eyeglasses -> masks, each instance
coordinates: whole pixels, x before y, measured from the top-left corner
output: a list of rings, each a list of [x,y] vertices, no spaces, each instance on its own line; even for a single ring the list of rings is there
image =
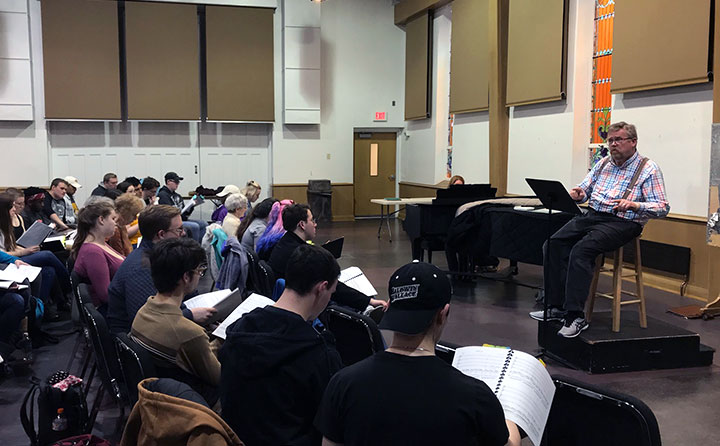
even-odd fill
[[[169,229],[165,232],[170,232],[175,234],[181,237],[182,236],[185,234],[185,231],[183,227],[178,227],[180,228],[170,229]]]
[[[610,145],[617,143],[619,143],[622,141],[627,140],[631,140],[636,138],[630,137],[626,137],[628,138],[611,138],[607,140],[607,143]]]
[[[204,276],[207,269],[207,268],[208,267],[203,265],[191,271],[197,274],[201,278]]]

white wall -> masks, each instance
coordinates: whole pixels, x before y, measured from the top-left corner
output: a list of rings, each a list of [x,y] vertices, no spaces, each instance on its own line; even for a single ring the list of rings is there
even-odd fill
[[[432,48],[431,93],[431,117],[426,119],[409,121],[406,124],[407,137],[402,138],[400,180],[410,182],[426,184],[435,184],[446,178],[446,169],[448,138],[449,83],[451,26],[451,19],[452,15],[451,6],[446,6],[435,11],[433,22]]]
[[[658,163],[663,173],[667,193],[672,213],[706,217],[708,210],[708,194],[710,167],[711,130],[712,122],[712,84],[708,83],[700,85],[617,95],[613,96],[612,121],[625,121],[636,125],[638,134],[638,151]]]
[[[590,139],[590,122],[592,67],[594,2],[571,0],[569,4],[567,99],[551,103],[512,107],[510,113],[508,151],[508,194],[532,194],[525,181],[526,177],[556,179],[569,187],[582,180],[586,172],[588,146]]]
[[[28,0],[28,9],[30,17],[30,49],[32,64],[33,104],[34,122],[0,122],[0,156],[4,162],[0,166],[0,172],[1,184],[11,186],[49,185],[49,160],[47,147],[47,135],[44,118],[44,100],[42,88],[42,54],[40,12],[40,1]]]
[[[272,138],[273,162],[273,180],[275,184],[306,183],[309,178],[327,178],[334,182],[353,182],[353,128],[403,128],[404,78],[404,32],[393,24],[393,6],[391,0],[332,0],[314,6],[321,7],[322,66],[321,71],[321,125],[283,125],[282,66],[282,32],[281,7],[277,10],[275,20],[275,112],[276,118]],[[374,111],[387,111],[388,122],[373,123]]]

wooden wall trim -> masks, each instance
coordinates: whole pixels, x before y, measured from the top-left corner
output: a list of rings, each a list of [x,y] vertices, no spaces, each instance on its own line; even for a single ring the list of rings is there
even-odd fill
[[[489,177],[491,185],[497,188],[497,196],[504,196],[507,190],[508,162],[509,116],[509,109],[506,105],[507,65],[508,19],[509,4],[507,0],[489,0],[489,34],[488,45],[490,53],[489,90]]]
[[[399,184],[401,186],[406,186],[419,187],[431,189],[444,189],[448,187],[448,181],[444,180],[436,184],[416,183],[412,182],[400,181]]]

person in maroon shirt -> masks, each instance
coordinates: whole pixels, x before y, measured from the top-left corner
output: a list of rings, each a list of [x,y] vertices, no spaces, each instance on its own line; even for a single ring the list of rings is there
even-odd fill
[[[101,198],[86,206],[79,212],[77,234],[74,240],[71,255],[75,262],[74,271],[82,278],[89,282],[92,302],[104,317],[107,311],[108,289],[110,281],[122,263],[125,257],[110,247],[106,241],[113,235],[118,217],[113,202],[108,199]]]

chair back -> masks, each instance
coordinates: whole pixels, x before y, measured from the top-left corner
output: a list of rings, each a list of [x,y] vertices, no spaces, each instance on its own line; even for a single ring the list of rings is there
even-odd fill
[[[348,366],[368,357],[384,349],[384,342],[382,336],[375,322],[367,316],[332,304],[325,311],[323,321],[326,325],[328,330],[335,336],[337,349],[345,366]]]
[[[246,294],[256,293],[265,296],[272,296],[273,289],[275,282],[274,274],[269,266],[265,262],[260,260],[256,253],[252,250],[247,250],[248,268],[248,275],[246,285]]]
[[[117,354],[119,359],[120,369],[126,389],[129,402],[132,408],[138,399],[138,392],[137,385],[143,380],[150,377],[156,377],[157,373],[151,356],[145,349],[141,347],[125,333],[120,333],[115,339],[115,345]]]
[[[108,328],[104,317],[96,310],[92,304],[88,303],[82,307],[85,313],[85,317],[87,322],[87,327],[96,363],[97,371],[106,390],[117,401],[121,401],[122,397],[118,383],[120,377],[119,372],[119,362],[116,351],[113,344],[113,337]]]
[[[543,445],[550,446],[581,444],[585,446],[593,446],[626,444],[637,446],[661,446],[661,440],[657,421],[653,413],[647,405],[635,397],[581,382],[565,376],[553,375],[556,389],[546,426]]]

